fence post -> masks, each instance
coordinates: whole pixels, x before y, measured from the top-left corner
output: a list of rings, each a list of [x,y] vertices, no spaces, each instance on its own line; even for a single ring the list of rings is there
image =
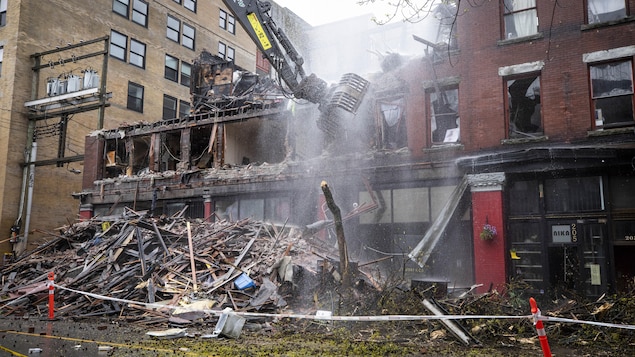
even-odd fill
[[[533,322],[536,327],[537,332],[543,353],[543,357],[552,357],[549,344],[543,324],[542,320],[540,320],[541,313],[537,306],[536,300],[532,296],[530,299],[531,312],[533,317]]]

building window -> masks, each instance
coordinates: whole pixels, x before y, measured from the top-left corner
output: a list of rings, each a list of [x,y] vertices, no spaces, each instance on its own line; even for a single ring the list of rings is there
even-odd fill
[[[130,45],[130,58],[129,63],[133,65],[137,66],[141,68],[145,68],[145,61],[146,45],[131,38]]]
[[[183,118],[189,115],[190,113],[190,103],[182,100],[180,100],[179,103],[179,118]]]
[[[633,64],[631,60],[613,62],[594,65],[590,65],[590,73],[592,92],[592,99],[595,116],[596,127],[611,127],[628,126],[633,125],[634,116],[633,109]]]
[[[181,78],[180,83],[185,86],[190,87],[191,77],[191,65],[188,63],[182,61],[181,64]]]
[[[178,82],[178,76],[179,60],[176,58],[169,55],[165,55],[165,72],[164,76],[168,79],[175,82]]]
[[[504,0],[503,4],[504,8],[504,14],[505,36],[506,39],[511,39],[528,36],[538,33],[538,21],[536,5],[536,0]]]
[[[129,81],[128,88],[127,108],[138,112],[143,113],[144,88],[144,87],[138,84]]]
[[[0,46],[0,77],[2,74],[2,67],[3,61],[4,47],[2,46]]]
[[[218,55],[219,57],[224,59],[226,55],[227,50],[227,46],[222,42],[219,42],[218,49]]]
[[[399,98],[392,100],[383,100],[378,102],[379,110],[381,114],[381,123],[378,134],[382,149],[398,149],[407,146],[406,122],[404,113],[405,111],[405,103],[403,98]]]
[[[184,23],[183,28],[182,45],[190,49],[194,50],[195,36],[195,28]]]
[[[581,177],[569,178],[549,179],[544,181],[545,203],[545,211],[549,213],[560,212],[574,212],[597,211],[604,211],[604,205],[603,198],[604,196],[602,178],[599,176]]]
[[[145,27],[147,27],[148,8],[148,4],[146,1],[138,0],[134,0],[133,5],[132,17],[132,21]]]
[[[619,20],[627,16],[625,0],[587,0],[587,18],[589,24],[600,23]]]
[[[220,10],[219,21],[219,26],[223,29],[233,34],[235,34],[235,19],[233,16],[222,10]]]
[[[189,10],[193,12],[196,12],[196,0],[183,0],[183,6]]]
[[[168,15],[167,20],[167,38],[168,38],[178,43],[180,38],[180,21],[177,19],[173,17]]]
[[[227,48],[227,52],[226,57],[225,59],[229,61],[233,61],[235,57],[235,49],[229,46]]]
[[[129,4],[129,0],[113,0],[113,12],[125,17],[128,18]]]
[[[173,97],[166,95],[164,95],[163,100],[163,111],[162,118],[165,119],[172,119],[176,118],[177,108],[177,99]]]
[[[460,122],[458,112],[458,88],[444,88],[430,93],[430,114],[431,112],[430,125],[431,139],[433,144],[454,143],[460,141]]]
[[[0,0],[0,27],[2,26],[6,26],[7,5],[7,0]]]
[[[543,131],[541,115],[540,86],[540,74],[527,75],[529,76],[518,77],[506,80],[508,118],[509,138],[523,138],[534,137],[543,135]]]
[[[110,55],[121,60],[126,61],[127,43],[127,36],[124,35],[115,31],[111,31],[110,46]]]

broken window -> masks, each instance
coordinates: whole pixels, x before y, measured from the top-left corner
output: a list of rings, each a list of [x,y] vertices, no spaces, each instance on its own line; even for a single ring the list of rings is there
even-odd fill
[[[613,21],[621,19],[627,16],[626,11],[625,0],[587,0],[587,19],[589,24],[599,23]]]
[[[590,65],[590,73],[592,92],[592,98],[595,116],[596,127],[607,127],[628,126],[633,125],[633,73],[632,69],[633,65],[632,61],[628,60],[626,61],[614,62],[595,65]]]
[[[431,132],[432,144],[453,143],[460,141],[460,123],[458,112],[458,88],[440,89],[430,93]]]
[[[379,130],[381,148],[388,149],[399,149],[407,146],[407,131],[404,113],[405,109],[405,105],[403,97],[402,98],[389,101],[379,101],[378,105],[381,115],[381,122]]]
[[[511,39],[528,36],[538,33],[538,21],[536,5],[536,0],[504,0],[503,4],[504,10],[505,39]]]
[[[438,5],[433,12],[434,16],[439,22],[436,43],[437,45],[444,44],[448,49],[453,50],[458,48],[457,35],[453,30],[455,30],[455,23],[457,7],[455,3],[445,3],[445,2]]]
[[[507,107],[509,115],[509,138],[521,138],[543,136],[543,131],[541,115],[540,84],[540,75],[535,74],[524,77],[506,80],[507,94]]]

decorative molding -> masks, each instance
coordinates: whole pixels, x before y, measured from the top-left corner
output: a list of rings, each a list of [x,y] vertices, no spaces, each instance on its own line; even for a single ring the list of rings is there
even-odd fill
[[[505,182],[505,172],[497,172],[495,173],[491,173],[473,174],[467,175],[468,183],[470,186],[472,192],[482,192],[497,191],[501,191]]]

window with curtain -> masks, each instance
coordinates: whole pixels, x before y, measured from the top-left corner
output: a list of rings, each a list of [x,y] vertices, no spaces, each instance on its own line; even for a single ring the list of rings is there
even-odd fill
[[[403,98],[398,98],[390,101],[382,101],[378,103],[381,114],[382,122],[380,129],[380,138],[381,148],[388,149],[399,149],[407,146],[407,131],[405,117],[404,113],[405,109],[405,102]]]
[[[627,16],[625,0],[587,0],[587,20],[589,24],[599,23],[613,21],[621,19]]]
[[[511,39],[529,36],[538,33],[538,21],[536,5],[536,0],[504,0],[503,4],[504,10],[504,17],[505,33],[504,35],[505,39]]]
[[[541,113],[540,84],[540,74],[531,74],[521,77],[506,79],[507,97],[507,110],[509,114],[509,120],[508,124],[509,132],[509,138],[524,138],[542,136],[543,132]]]
[[[458,88],[441,88],[438,93],[435,91],[430,93],[430,114],[431,112],[430,125],[432,144],[452,143],[460,141],[460,130],[458,110]]]
[[[599,64],[590,66],[590,73],[592,92],[592,97],[596,127],[606,127],[629,126],[634,124],[633,101],[633,62],[630,60]]]

